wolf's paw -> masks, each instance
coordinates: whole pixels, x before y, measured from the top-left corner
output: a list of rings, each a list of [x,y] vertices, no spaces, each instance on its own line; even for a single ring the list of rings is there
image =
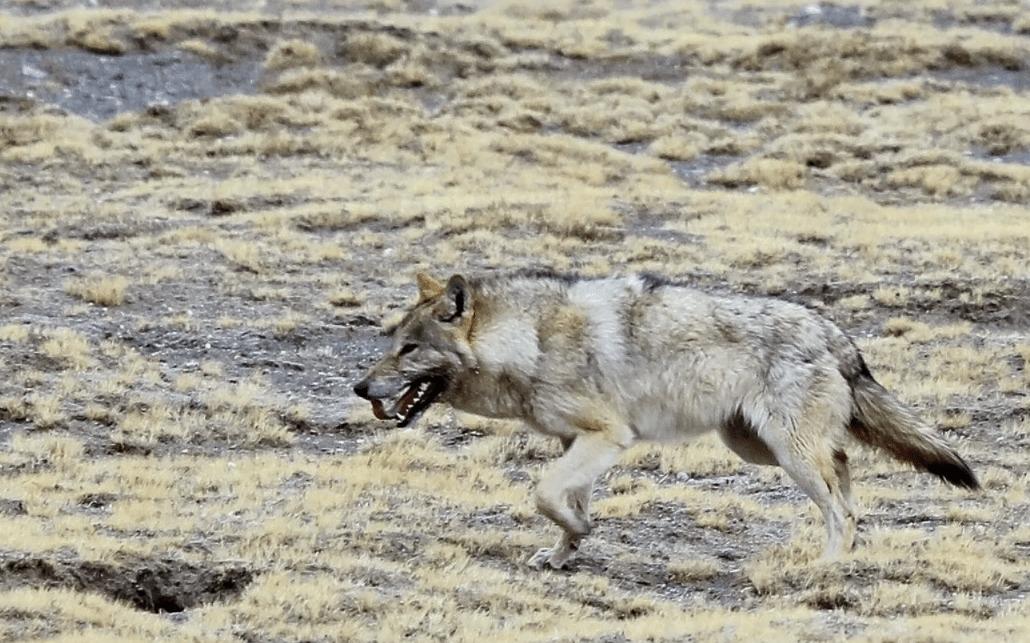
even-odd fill
[[[552,569],[559,570],[565,567],[568,561],[576,551],[570,548],[550,547],[552,548],[541,548],[527,560],[527,565],[536,569],[544,569],[548,567]]]

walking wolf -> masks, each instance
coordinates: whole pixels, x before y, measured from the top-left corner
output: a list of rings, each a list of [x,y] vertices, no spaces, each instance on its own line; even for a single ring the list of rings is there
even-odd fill
[[[375,417],[409,426],[433,403],[445,401],[457,409],[489,417],[521,419],[538,432],[559,438],[566,450],[544,475],[536,495],[538,509],[564,530],[555,546],[539,550],[529,563],[562,568],[591,529],[588,507],[593,482],[634,442],[677,440],[715,429],[729,448],[749,462],[780,465],[821,510],[827,528],[827,558],[854,548],[856,526],[846,446],[849,436],[957,485],[976,490],[978,482],[964,459],[926,423],[875,381],[856,346],[835,324],[802,306],[772,299],[714,296],[649,275],[586,280],[556,274],[523,272],[466,278],[456,275],[443,284],[425,275],[418,275],[419,300],[393,330],[392,347],[354,388],[356,394],[371,401]]]

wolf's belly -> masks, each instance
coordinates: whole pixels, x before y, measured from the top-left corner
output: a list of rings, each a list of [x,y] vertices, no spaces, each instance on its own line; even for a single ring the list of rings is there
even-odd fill
[[[631,424],[638,439],[646,441],[673,442],[688,440],[718,428],[721,418],[706,409],[696,409],[684,408],[680,405],[656,403],[644,404],[635,405],[631,413]]]

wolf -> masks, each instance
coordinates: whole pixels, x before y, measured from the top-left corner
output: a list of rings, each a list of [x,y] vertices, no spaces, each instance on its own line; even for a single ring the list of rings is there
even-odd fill
[[[555,546],[540,549],[529,558],[529,565],[560,569],[573,557],[592,528],[588,507],[594,482],[632,445],[641,441],[676,441],[715,430],[728,448],[750,463],[781,466],[821,512],[827,529],[824,557],[831,560],[855,547],[856,523],[846,446],[854,441],[869,445],[961,488],[978,489],[978,482],[968,463],[935,431],[875,380],[856,345],[837,325],[804,306],[776,299],[712,294],[650,274],[587,279],[543,271],[451,276],[445,283],[425,274],[417,274],[418,300],[388,333],[393,338],[389,349],[352,390],[371,403],[376,418],[410,426],[433,404],[445,403],[459,410],[492,418],[520,419],[533,430],[560,439],[565,453],[545,470],[535,494],[537,509],[563,530]]]

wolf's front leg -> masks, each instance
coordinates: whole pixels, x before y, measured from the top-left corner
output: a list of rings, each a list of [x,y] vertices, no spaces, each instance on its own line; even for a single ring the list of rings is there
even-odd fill
[[[589,499],[594,480],[614,464],[624,448],[599,434],[586,434],[578,437],[566,448],[566,452],[545,474],[541,481],[536,494],[536,503],[539,510],[565,531],[553,548],[541,548],[528,561],[529,565],[540,568],[547,565],[555,569],[561,569],[578,550],[581,540],[590,532],[592,527],[588,512]]]

